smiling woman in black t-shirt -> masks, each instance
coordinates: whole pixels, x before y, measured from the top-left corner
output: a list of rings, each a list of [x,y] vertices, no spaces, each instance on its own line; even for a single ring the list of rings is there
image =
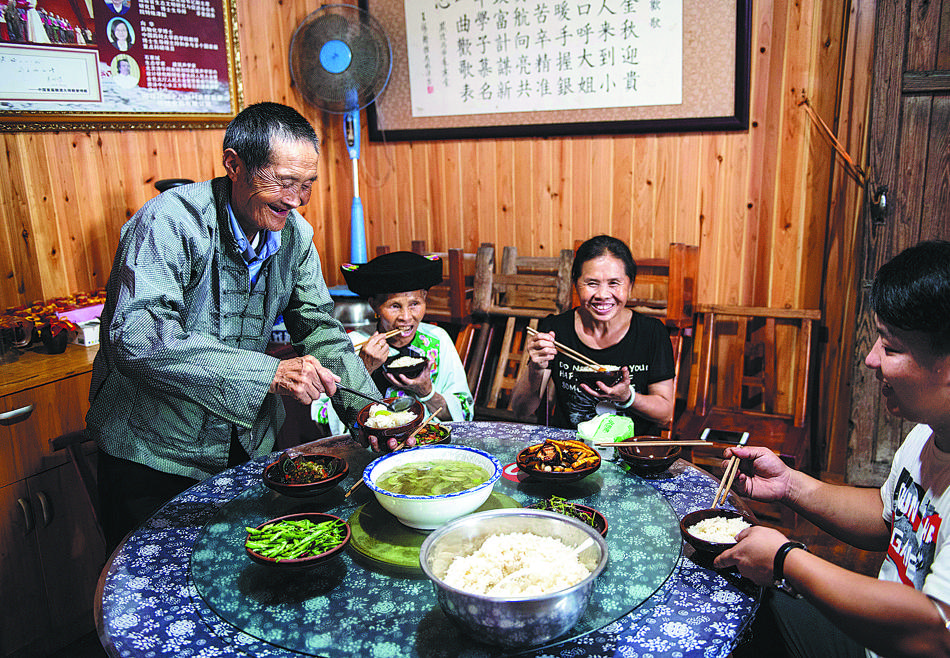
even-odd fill
[[[570,428],[601,413],[612,413],[633,417],[637,434],[659,434],[660,426],[669,422],[673,414],[674,396],[673,384],[674,368],[672,348],[667,330],[659,320],[639,314],[626,306],[636,275],[636,265],[626,245],[618,239],[603,235],[585,241],[576,252],[572,272],[572,281],[580,300],[580,306],[561,314],[548,316],[539,323],[539,332],[528,339],[525,348],[529,358],[519,377],[512,394],[512,410],[521,417],[536,413],[549,378],[554,382],[555,402],[551,425]],[[554,345],[555,340],[605,366],[621,366],[622,380],[612,387],[597,381],[595,388],[577,381],[577,372],[584,366],[558,353]]]

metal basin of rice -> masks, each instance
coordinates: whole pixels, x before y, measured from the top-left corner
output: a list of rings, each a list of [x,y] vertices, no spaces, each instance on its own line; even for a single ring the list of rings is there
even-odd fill
[[[446,524],[434,532],[423,542],[420,553],[421,567],[432,582],[443,612],[472,636],[481,642],[508,647],[540,646],[559,638],[575,626],[587,608],[596,579],[606,566],[608,558],[607,543],[597,530],[569,517],[551,512],[527,509],[499,509],[471,514]],[[591,570],[590,574],[578,583],[563,590],[538,595],[497,597],[466,592],[446,584],[443,578],[456,555],[470,555],[491,535],[526,532],[557,538],[569,547],[577,547],[590,536],[595,542],[579,554],[581,562]]]

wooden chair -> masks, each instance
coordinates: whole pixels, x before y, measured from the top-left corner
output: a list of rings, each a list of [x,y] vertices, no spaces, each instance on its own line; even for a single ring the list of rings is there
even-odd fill
[[[478,250],[476,259],[475,288],[473,300],[473,313],[493,329],[494,333],[488,350],[485,355],[485,367],[490,374],[487,388],[476,396],[476,419],[513,420],[532,422],[536,419],[516,418],[510,410],[511,392],[526,358],[523,347],[527,337],[526,327],[537,328],[538,320],[552,313],[559,313],[570,309],[570,272],[574,253],[569,249],[562,249],[558,257],[519,257],[515,247],[504,247],[498,273],[496,269],[494,244],[484,243]]]
[[[84,429],[49,439],[49,443],[53,451],[65,450],[83,486],[82,495],[85,501],[89,506],[100,537],[105,542],[104,535],[100,519],[97,475],[94,465],[91,461],[83,444],[92,441]],[[88,453],[95,454],[95,448],[90,446]]]
[[[680,439],[697,439],[705,428],[749,431],[749,444],[769,447],[793,468],[812,471],[810,416],[816,354],[816,326],[821,316],[819,310],[794,310],[710,305],[700,307],[701,321],[695,386],[691,386],[686,409],[673,426],[672,437]],[[724,445],[717,444],[713,447],[692,448],[689,453],[692,462],[720,473]],[[766,517],[775,516],[778,507],[750,503],[756,513]],[[781,506],[782,525],[794,527],[795,515]]]
[[[492,316],[542,318],[551,313],[560,313],[571,308],[571,288],[570,273],[574,253],[569,249],[562,249],[558,257],[518,257],[516,247],[504,247],[500,270],[495,272],[495,249],[493,244],[483,243],[477,251],[472,311],[476,314]]]
[[[425,240],[413,240],[411,250],[415,253],[422,255],[434,255],[439,257],[443,264],[443,282],[429,289],[427,297],[427,309],[425,320],[429,322],[441,322],[462,325],[470,322],[471,318],[474,289],[476,254],[466,253],[461,249],[453,248],[445,252],[437,252],[427,251]],[[388,245],[381,245],[376,247],[376,256],[390,252]]]

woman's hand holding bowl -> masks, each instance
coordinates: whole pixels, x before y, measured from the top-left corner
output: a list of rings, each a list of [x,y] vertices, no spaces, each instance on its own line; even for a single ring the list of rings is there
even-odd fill
[[[595,381],[596,388],[584,382],[580,384],[581,389],[584,390],[595,397],[621,405],[629,400],[632,394],[630,383],[631,381],[628,367],[624,366],[621,370],[622,376],[621,380],[613,386],[609,386],[602,381]]]
[[[371,451],[375,453],[388,452],[392,452],[398,446],[399,442],[396,437],[389,438],[386,442],[387,450],[381,450],[379,444],[379,438],[369,434],[367,437]],[[412,436],[405,441],[405,447],[415,447],[417,440]]]
[[[427,365],[416,378],[411,378],[402,374],[394,374],[387,371],[386,376],[396,387],[406,391],[417,397],[426,397],[433,391],[433,384],[431,378],[431,369],[432,365],[431,361],[427,361]]]

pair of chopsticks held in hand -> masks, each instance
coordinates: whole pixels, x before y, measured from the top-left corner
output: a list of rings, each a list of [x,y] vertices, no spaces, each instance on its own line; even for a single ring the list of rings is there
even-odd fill
[[[371,338],[367,338],[353,344],[354,350],[358,352]],[[401,333],[402,329],[393,329],[382,335],[387,339]]]
[[[735,478],[738,472],[740,460],[736,455],[731,456],[723,475],[722,479],[716,492],[712,503],[711,508],[716,508],[722,506],[725,502],[728,496]],[[738,446],[744,446],[748,439],[747,434],[739,441]]]
[[[582,354],[554,340],[554,345],[557,351],[574,360],[581,364],[601,371],[607,368]],[[540,332],[528,326],[526,330],[528,334],[534,336]]]

